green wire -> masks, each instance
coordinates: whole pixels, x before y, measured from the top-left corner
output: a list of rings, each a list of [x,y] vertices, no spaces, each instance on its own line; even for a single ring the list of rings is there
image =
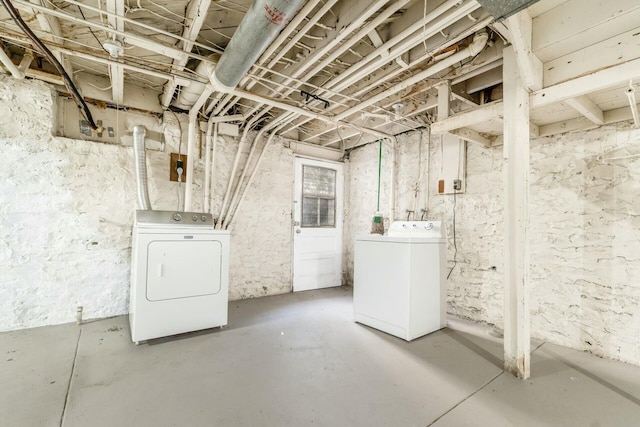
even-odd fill
[[[378,173],[378,179],[377,200],[377,212],[381,211],[380,210],[380,195],[381,175],[381,169],[382,149],[382,140],[380,140],[379,143],[379,152]]]

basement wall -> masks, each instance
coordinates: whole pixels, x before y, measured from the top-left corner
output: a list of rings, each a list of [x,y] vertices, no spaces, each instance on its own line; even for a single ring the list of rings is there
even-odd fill
[[[84,318],[101,318],[128,313],[132,222],[137,203],[133,154],[132,147],[53,137],[56,112],[55,92],[50,85],[38,81],[20,80],[0,75],[0,154],[4,165],[0,170],[0,330],[11,330],[75,321],[77,306],[84,306]],[[276,140],[267,151],[261,169],[247,195],[232,227],[231,252],[230,299],[238,299],[290,291],[291,261],[291,209],[294,156],[287,141]],[[177,182],[169,182],[169,154],[178,151],[181,133],[178,121],[187,129],[187,116],[167,113],[162,120],[141,118],[149,130],[164,132],[165,146],[163,151],[147,150],[150,199],[153,208],[159,210],[177,209]],[[218,212],[239,139],[225,136],[220,139],[216,162],[216,188],[214,194],[214,215]],[[204,160],[195,161],[193,204],[196,211],[202,209]],[[186,152],[186,130],[182,136],[182,151]]]
[[[640,130],[632,128],[627,122],[590,131],[536,139],[531,142],[530,219],[531,223],[531,329],[533,337],[611,358],[640,365],[640,349],[637,332],[640,328],[640,177]],[[448,282],[448,314],[492,325],[502,330],[503,290],[503,232],[502,147],[484,148],[475,144],[467,144],[466,194],[456,195],[456,264]],[[370,145],[351,151],[350,159],[349,228],[357,234],[367,234],[374,208],[371,172],[377,165],[377,147]],[[435,135],[429,151],[429,219],[446,221],[448,236],[448,267],[454,267],[453,216],[454,196],[436,194],[438,175],[442,162],[439,139]],[[419,159],[419,132],[399,138],[396,217],[404,217],[405,209],[412,209],[414,189],[410,177],[418,176],[415,159]],[[353,278],[353,237],[348,237],[347,254],[350,261],[346,275]],[[389,185],[389,164],[382,163],[385,170],[383,189]],[[427,187],[421,185],[419,197],[426,197]]]

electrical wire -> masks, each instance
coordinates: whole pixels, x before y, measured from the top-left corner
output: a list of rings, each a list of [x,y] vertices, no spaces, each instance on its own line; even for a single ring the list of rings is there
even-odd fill
[[[41,52],[54,66],[58,71],[62,77],[65,85],[82,111],[85,118],[93,130],[98,128],[94,121],[88,106],[78,91],[75,85],[62,65],[49,49],[44,44],[33,32],[30,28],[22,19],[19,13],[9,0],[0,0],[2,4],[8,12],[11,17],[33,43]]]

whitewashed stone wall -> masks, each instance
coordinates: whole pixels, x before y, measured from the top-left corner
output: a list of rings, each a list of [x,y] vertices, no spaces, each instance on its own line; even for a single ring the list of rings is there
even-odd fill
[[[531,284],[532,336],[544,340],[636,364],[640,364],[640,258],[640,179],[640,148],[640,131],[624,124],[591,131],[537,139],[531,145],[530,213],[531,219]],[[456,196],[456,223],[457,263],[448,281],[448,313],[502,328],[503,290],[503,232],[502,147],[486,149],[469,143],[467,149],[466,193]],[[370,175],[362,177],[355,171],[368,171],[377,165],[377,147],[367,146],[351,152],[350,169],[349,225],[355,234],[368,232],[369,216],[361,214],[371,203]],[[448,266],[453,267],[454,251],[452,214],[454,203],[453,195],[437,195],[438,172],[442,163],[439,140],[434,136],[429,152],[429,219],[446,221],[448,236]],[[398,145],[398,196],[396,208],[398,218],[411,203],[412,184],[416,165],[401,160],[410,153],[417,157],[415,145],[420,135],[414,132]],[[352,253],[348,253],[348,275],[352,277]]]
[[[137,203],[132,147],[51,137],[55,114],[55,94],[49,85],[35,81],[20,81],[0,75],[0,153],[5,165],[0,171],[0,330],[9,330],[75,321],[76,306],[83,306],[85,318],[99,318],[127,313],[130,268],[131,232],[134,211]],[[276,141],[268,150],[256,179],[236,217],[236,223],[232,229],[230,298],[235,299],[290,291],[291,234],[290,221],[293,173],[293,154],[283,141]],[[182,123],[182,153],[186,152],[187,116],[168,113],[154,131],[165,131],[165,151],[147,151],[150,199],[153,209],[174,210],[177,206],[177,183],[169,181],[169,153],[178,151],[181,132],[177,120]],[[218,148],[214,202],[219,208],[238,143],[237,139],[224,136]],[[200,210],[202,206],[204,169],[203,159],[195,161],[193,209]]]

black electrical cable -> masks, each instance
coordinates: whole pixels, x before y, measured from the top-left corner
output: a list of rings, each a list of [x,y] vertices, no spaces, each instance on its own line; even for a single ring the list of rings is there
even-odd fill
[[[109,53],[104,47],[102,43],[98,38],[91,27],[89,27],[89,30],[101,48],[107,53]],[[77,6],[78,9],[83,19],[86,20],[86,18],[81,7],[79,6]]]
[[[457,190],[454,189],[454,193],[453,216],[453,227],[454,249],[454,261],[453,259],[454,264],[449,272],[447,276],[447,280],[448,280],[457,264],[457,252],[456,231],[456,198]]]
[[[0,1],[11,17],[33,43],[41,52],[56,68],[62,77],[66,87],[72,95],[78,105],[83,111],[84,116],[93,130],[98,128],[94,121],[88,106],[78,91],[74,83],[64,69],[62,65],[53,54],[42,42],[22,19],[19,13],[9,0],[0,0]]]

